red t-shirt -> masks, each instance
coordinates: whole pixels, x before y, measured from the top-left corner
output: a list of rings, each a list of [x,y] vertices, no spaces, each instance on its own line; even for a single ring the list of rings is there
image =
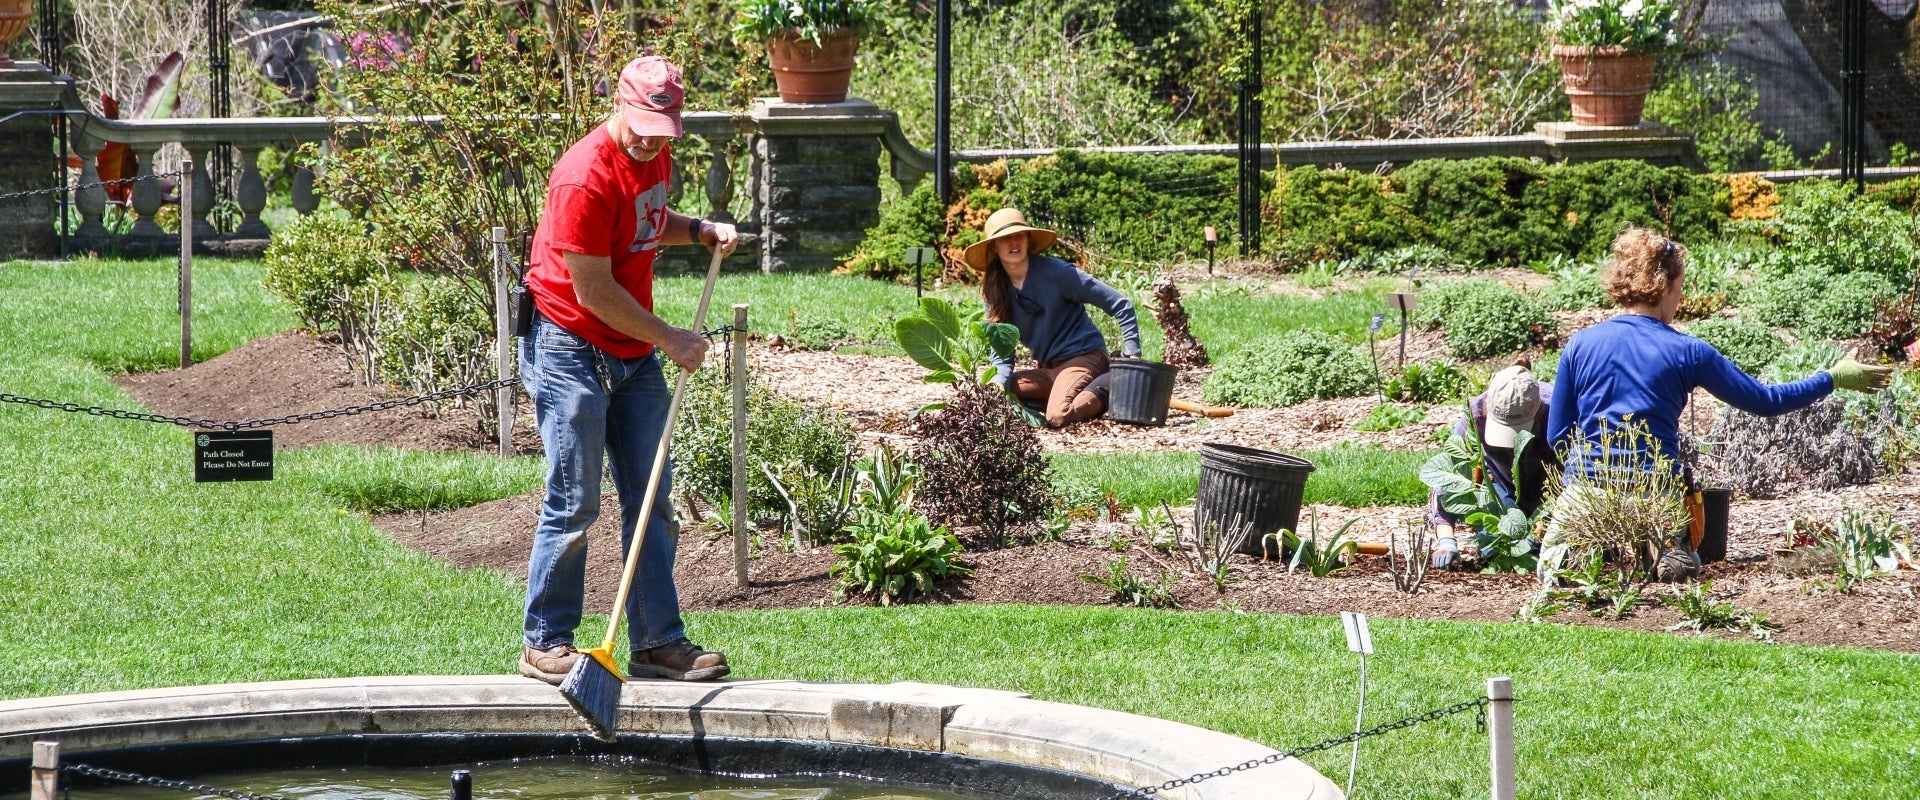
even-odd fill
[[[651,313],[653,266],[667,218],[671,147],[645,163],[634,161],[618,148],[602,125],[573,145],[554,166],[550,174],[546,207],[532,242],[527,283],[540,314],[617,358],[638,358],[652,352],[654,346],[613,329],[580,305],[562,251],[611,258],[613,279]]]

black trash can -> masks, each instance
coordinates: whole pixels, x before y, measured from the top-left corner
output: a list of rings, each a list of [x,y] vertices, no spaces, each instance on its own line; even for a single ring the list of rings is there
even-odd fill
[[[1220,532],[1239,538],[1232,550],[1243,554],[1278,558],[1278,546],[1267,546],[1267,536],[1282,530],[1296,531],[1306,482],[1315,466],[1300,457],[1236,445],[1208,443],[1201,446],[1201,466],[1195,513],[1195,530],[1204,532],[1217,525]]]
[[[1696,549],[1701,563],[1723,562],[1726,556],[1730,507],[1732,490],[1724,488],[1708,488],[1702,490],[1704,514],[1703,537]]]
[[[1117,421],[1144,426],[1163,426],[1166,420],[1178,367],[1160,362],[1140,359],[1120,359],[1112,361],[1109,371],[1111,375],[1107,416]]]

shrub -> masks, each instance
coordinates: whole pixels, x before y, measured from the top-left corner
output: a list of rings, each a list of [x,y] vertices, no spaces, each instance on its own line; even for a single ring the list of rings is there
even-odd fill
[[[1495,157],[1458,160],[1432,159],[1415,162],[1391,174],[1390,181],[1407,211],[1425,223],[1421,230],[1432,243],[1456,257],[1471,262],[1498,263],[1521,263],[1536,257],[1537,249],[1526,237],[1521,224],[1526,212],[1525,197],[1528,191],[1543,180],[1544,168],[1522,158]]]
[[[877,594],[882,605],[890,605],[894,599],[911,600],[915,593],[929,593],[937,580],[969,574],[972,570],[957,559],[964,547],[945,527],[935,528],[918,512],[902,507],[890,513],[865,510],[850,528],[852,541],[834,547],[841,560],[829,569],[836,580],[835,597],[842,598],[848,590]]]
[[[750,517],[786,516],[790,510],[767,475],[769,471],[790,489],[799,485],[806,475],[831,476],[845,469],[855,436],[844,413],[800,402],[774,392],[749,374],[746,443],[750,461],[747,468],[748,510]],[[732,457],[731,444],[732,406],[729,370],[709,368],[693,372],[673,436],[674,480],[677,489],[718,509],[730,507]]]
[[[1831,339],[1848,339],[1861,336],[1873,324],[1876,305],[1897,295],[1898,290],[1885,276],[1871,272],[1858,272],[1839,276],[1825,284],[1820,294],[1808,303],[1799,330],[1807,336]]]
[[[993,385],[963,379],[955,384],[955,393],[944,407],[920,416],[913,429],[912,459],[921,466],[918,505],[935,521],[946,524],[979,526],[990,544],[1005,545],[1009,528],[1027,525],[1044,518],[1051,508],[1049,467],[1037,435],[1027,424],[1010,396]]]
[[[1307,165],[1285,173],[1272,193],[1276,227],[1283,238],[1282,249],[1288,256],[1303,261],[1344,258],[1390,250],[1421,238],[1415,233],[1423,224],[1390,198],[1388,180],[1370,173],[1348,170],[1323,170]]]
[[[491,306],[475,299],[468,284],[451,278],[428,276],[412,280],[380,282],[381,289],[370,293],[370,305],[381,308],[378,328],[372,334],[380,374],[389,384],[417,394],[451,386],[466,386],[494,378]],[[491,425],[492,394],[476,395],[485,416],[484,426]]]
[[[1785,349],[1785,342],[1776,334],[1765,326],[1757,323],[1728,319],[1712,319],[1693,324],[1688,328],[1687,333],[1711,345],[1743,371],[1752,374],[1758,374]]]
[[[1783,186],[1779,218],[1742,224],[1771,236],[1779,245],[1782,257],[1769,263],[1773,273],[1785,268],[1796,271],[1812,267],[1838,275],[1873,271],[1901,285],[1909,282],[1920,257],[1920,217],[1896,209],[1885,203],[1858,200],[1845,183],[1826,180],[1808,180]]]
[[[1758,156],[1762,139],[1760,123],[1753,117],[1760,99],[1752,75],[1743,69],[1707,59],[1689,64],[1664,80],[1646,98],[1645,117],[1694,135],[1696,151],[1710,171],[1720,173],[1733,172],[1746,167]]]
[[[1756,320],[1769,326],[1779,328],[1799,329],[1808,309],[1824,292],[1832,277],[1829,273],[1816,267],[1763,278],[1755,288],[1751,310]]]
[[[867,231],[865,237],[837,271],[886,280],[913,281],[915,267],[905,261],[905,252],[908,248],[937,246],[946,237],[946,231],[942,206],[935,195],[932,180],[925,180],[899,202],[887,205],[875,227]],[[944,274],[941,265],[921,265],[928,283]]]
[[[1501,288],[1498,283],[1487,279],[1470,278],[1441,281],[1425,288],[1418,298],[1418,304],[1409,322],[1420,329],[1433,330],[1441,328],[1445,320],[1455,313],[1468,297],[1478,294],[1497,291]]]
[[[300,217],[292,224],[275,233],[263,260],[263,287],[288,302],[305,327],[315,331],[338,327],[346,342],[354,342],[363,326],[360,306],[354,302],[354,294],[383,272],[383,264],[358,223],[333,214],[315,214]]]
[[[1061,150],[1049,158],[1028,161],[1009,173],[1004,187],[1008,204],[1022,209],[1029,220],[1042,227],[1052,227],[1090,249],[1096,261],[1103,257],[1142,261],[1170,261],[1182,258],[1204,258],[1201,233],[1203,225],[1231,229],[1238,215],[1234,192],[1238,179],[1236,162],[1228,157],[1178,154],[1134,155]]]
[[[1865,198],[1870,201],[1911,214],[1920,214],[1920,176],[1904,178],[1870,187]]]
[[[1557,321],[1540,301],[1525,293],[1496,284],[1490,284],[1492,288],[1470,292],[1456,303],[1442,322],[1443,337],[1456,356],[1466,359],[1479,359],[1516,351],[1541,342],[1557,330]]]
[[[1356,350],[1326,334],[1316,331],[1303,331],[1264,337],[1226,359],[1206,381],[1203,390],[1208,403],[1256,407],[1275,407],[1292,405],[1308,399],[1359,396],[1367,393],[1373,388],[1373,372],[1370,362]]]
[[[1612,160],[1559,166],[1544,173],[1544,181],[1532,189],[1526,198],[1527,216],[1522,233],[1533,250],[1521,260],[1529,260],[1557,252],[1593,259],[1604,255],[1613,238],[1629,224],[1650,227],[1683,242],[1705,240],[1717,234],[1728,213],[1725,187],[1708,177],[1695,175],[1679,167],[1658,168],[1637,160]]]
[[[1434,404],[1455,402],[1465,395],[1469,383],[1468,377],[1456,366],[1448,362],[1409,362],[1397,373],[1390,376],[1383,382],[1382,392],[1386,399],[1397,402]]]

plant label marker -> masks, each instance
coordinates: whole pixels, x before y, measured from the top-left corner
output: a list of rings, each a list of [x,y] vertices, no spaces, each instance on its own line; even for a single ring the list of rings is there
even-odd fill
[[[1358,705],[1356,717],[1355,734],[1359,734],[1363,729],[1366,688],[1366,658],[1373,653],[1369,627],[1365,615],[1357,612],[1346,611],[1341,614],[1348,650],[1359,655],[1360,663]],[[1358,753],[1360,739],[1356,737],[1353,742],[1346,793],[1350,797],[1357,769]]]
[[[1349,611],[1340,613],[1345,630],[1347,646],[1350,651],[1362,655],[1371,655],[1373,651],[1367,619],[1364,614]]]
[[[939,256],[935,248],[927,247],[914,247],[905,249],[904,256],[906,263],[915,268],[915,278],[916,298],[920,297],[922,293],[922,265],[932,263],[939,263]]]
[[[1400,366],[1404,368],[1405,364],[1408,315],[1416,306],[1415,294],[1406,292],[1396,292],[1387,294],[1389,307],[1400,311],[1400,319],[1399,342],[1400,346],[1399,357]]]
[[[202,432],[195,434],[195,482],[273,481],[273,436],[270,428],[251,431]]]

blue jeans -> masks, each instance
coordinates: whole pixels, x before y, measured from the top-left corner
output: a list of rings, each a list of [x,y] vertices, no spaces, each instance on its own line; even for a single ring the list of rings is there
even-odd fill
[[[625,360],[608,354],[541,316],[520,344],[520,375],[535,408],[548,462],[546,492],[530,555],[524,628],[526,645],[541,650],[572,641],[582,615],[588,528],[599,517],[603,463],[609,466],[621,506],[621,550],[623,557],[631,546],[655,453],[661,439],[671,398],[657,355]],[[632,653],[684,639],[685,635],[673,574],[678,534],[670,506],[671,466],[668,462],[652,509],[626,608],[628,639]]]

